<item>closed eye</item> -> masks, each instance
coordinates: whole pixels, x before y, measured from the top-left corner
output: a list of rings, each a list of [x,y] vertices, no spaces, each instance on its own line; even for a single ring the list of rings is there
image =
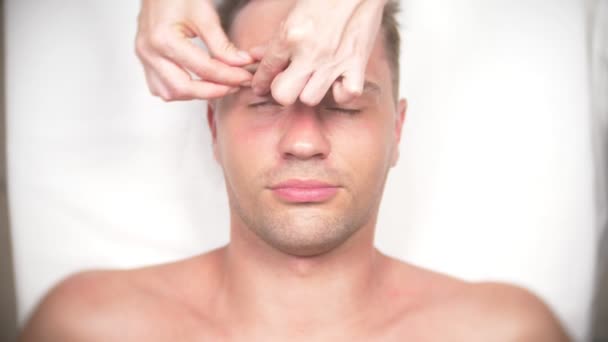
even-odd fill
[[[248,107],[253,108],[257,108],[267,106],[279,106],[281,105],[276,102],[271,100],[266,100],[257,102],[249,104],[248,103]]]
[[[352,115],[360,113],[362,111],[359,109],[352,109],[337,107],[328,107],[327,110],[348,114]]]
[[[281,106],[280,104],[275,101],[271,100],[265,100],[263,101],[255,102],[247,105],[250,108],[257,108],[275,106]],[[352,115],[353,115],[357,114],[361,112],[361,109],[355,109],[336,107],[326,107],[326,110]]]

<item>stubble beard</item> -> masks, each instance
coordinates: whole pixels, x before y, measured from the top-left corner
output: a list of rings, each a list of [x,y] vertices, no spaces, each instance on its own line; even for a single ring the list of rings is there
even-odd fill
[[[286,254],[301,257],[311,257],[326,253],[340,246],[369,221],[370,207],[366,210],[356,210],[353,204],[348,208],[333,208],[320,204],[276,205],[272,206],[260,200],[247,211],[234,196],[230,196],[231,207],[238,215],[246,227],[252,231],[268,245]]]

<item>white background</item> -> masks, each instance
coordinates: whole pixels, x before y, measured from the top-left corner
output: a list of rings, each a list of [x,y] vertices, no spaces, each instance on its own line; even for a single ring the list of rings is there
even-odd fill
[[[403,0],[402,93],[410,102],[401,149],[401,161],[389,177],[378,224],[377,245],[383,251],[410,262],[470,280],[502,280],[525,286],[548,302],[578,341],[587,333],[594,272],[596,235],[584,7],[582,1],[568,0]],[[9,189],[20,322],[25,319],[44,292],[65,275],[86,267],[129,267],[172,260],[200,253],[228,242],[228,208],[221,174],[212,157],[203,101],[167,104],[149,95],[141,67],[132,50],[139,1],[47,0],[6,0],[6,68]]]

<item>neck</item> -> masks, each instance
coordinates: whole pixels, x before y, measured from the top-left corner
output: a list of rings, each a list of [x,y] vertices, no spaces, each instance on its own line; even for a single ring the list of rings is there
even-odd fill
[[[256,331],[255,327],[263,327],[266,334],[272,329],[277,333],[296,333],[305,331],[309,334],[319,331],[327,332],[347,326],[351,329],[359,323],[373,299],[379,285],[382,255],[373,247],[373,240],[376,218],[375,216],[344,243],[333,250],[317,256],[303,257],[289,255],[271,247],[253,233],[234,213],[231,217],[231,242],[223,252],[224,280],[220,300],[222,309],[231,319],[233,327],[238,326],[241,331]]]

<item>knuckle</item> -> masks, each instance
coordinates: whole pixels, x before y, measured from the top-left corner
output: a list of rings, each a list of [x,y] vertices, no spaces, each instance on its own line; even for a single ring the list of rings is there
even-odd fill
[[[177,99],[185,97],[187,93],[187,88],[185,84],[183,83],[175,83],[170,87],[169,92],[171,96],[173,99]]]
[[[306,21],[296,25],[292,25],[286,22],[281,25],[279,33],[279,38],[280,36],[282,42],[288,45],[295,45],[305,41],[313,34],[313,25],[310,21]]]
[[[258,69],[258,73],[259,71],[273,73],[279,71],[279,61],[277,57],[275,56],[267,56],[269,57],[263,59],[260,64]]]
[[[169,93],[165,91],[166,92],[162,92],[158,95],[163,101],[168,102],[172,101],[173,99]]]
[[[137,57],[141,59],[142,59],[147,50],[147,45],[144,39],[140,36],[138,36],[135,41],[135,52]]]
[[[208,79],[211,73],[216,74],[220,72],[209,67],[207,63],[203,61],[201,61],[198,63],[190,69],[195,75],[204,80],[204,79]]]
[[[283,40],[283,42],[287,44],[288,45],[294,45],[302,41],[303,40],[303,36],[301,30],[291,28],[286,30],[285,31],[282,36]]]
[[[222,83],[227,81],[228,77],[225,72],[222,71],[218,69],[219,70],[214,70],[211,72],[204,73],[202,79],[207,81],[218,82],[222,82]]]
[[[151,31],[149,39],[149,43],[151,47],[158,50],[162,50],[169,47],[170,45],[170,40],[168,34],[164,33],[165,32],[158,30],[156,30],[152,32]]]
[[[170,90],[168,87],[162,87],[158,89],[157,88],[156,94],[157,92],[156,96],[160,97],[164,102],[169,102],[174,100],[175,99]]]

